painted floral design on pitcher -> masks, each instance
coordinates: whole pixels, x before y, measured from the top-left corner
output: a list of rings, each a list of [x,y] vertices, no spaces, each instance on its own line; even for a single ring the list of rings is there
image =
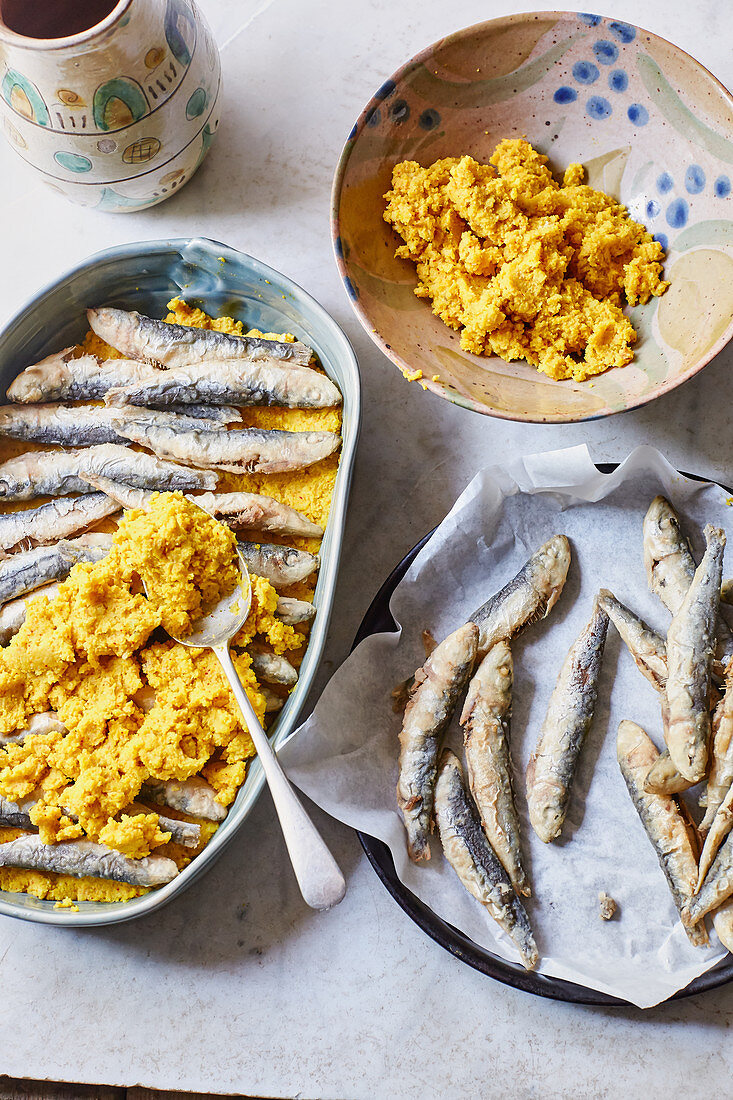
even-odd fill
[[[48,185],[83,206],[121,212],[152,206],[170,196],[192,177],[210,147],[219,122],[218,108],[221,80],[219,53],[210,31],[192,0],[120,0],[104,21],[89,30],[65,39],[37,39],[21,37],[0,24],[0,105],[5,136],[18,154],[41,173]]]

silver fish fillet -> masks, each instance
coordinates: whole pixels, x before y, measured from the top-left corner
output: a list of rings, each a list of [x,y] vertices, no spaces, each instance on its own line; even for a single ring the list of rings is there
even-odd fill
[[[148,370],[147,364],[137,361],[125,359],[102,359],[90,353],[74,358],[75,348],[70,347],[51,355],[21,372],[8,387],[7,396],[13,402],[28,403],[83,400],[102,400],[111,388],[131,384]]]
[[[326,431],[292,432],[254,428],[227,430],[207,427],[205,421],[183,425],[185,418],[155,410],[127,406],[123,408],[107,408],[112,423],[120,436],[147,447],[160,457],[203,468],[209,468],[238,473],[276,473],[306,468],[334,453],[341,445],[341,438],[337,433]]]
[[[261,687],[260,691],[265,700],[265,713],[268,714],[280,712],[286,700],[267,687]]]
[[[248,529],[300,537],[322,537],[323,529],[296,510],[268,496],[243,492],[221,493],[203,492],[187,496],[191,501],[234,530]],[[141,488],[132,488],[130,483],[102,476],[86,475],[89,483],[109,496],[126,509],[139,508],[148,509],[154,492]],[[191,471],[199,474],[205,471]]]
[[[439,644],[416,673],[411,687],[400,733],[399,777],[397,787],[397,799],[405,824],[410,858],[416,862],[430,859],[429,835],[431,828],[439,750],[460,694],[470,674],[475,657],[479,631],[474,623],[466,623]]]
[[[0,826],[20,828],[31,830],[35,829],[29,816],[30,810],[35,803],[35,798],[31,797],[24,799],[17,803],[0,796]]]
[[[115,427],[122,410],[96,405],[69,406],[64,404],[14,405],[0,406],[0,434],[24,440],[70,447],[84,447],[112,443],[125,445],[130,437]],[[146,418],[148,424],[157,426],[159,431],[171,435],[209,431],[219,435],[226,434],[226,430],[215,419],[199,419],[189,414],[181,415],[170,411],[137,409],[137,414]],[[176,455],[163,455],[161,457],[175,459]]]
[[[265,650],[257,645],[251,643],[248,649],[252,658],[252,666],[258,679],[262,680],[268,683],[281,684],[288,686],[294,685],[298,679],[298,672],[290,662],[284,656],[275,654]]]
[[[316,609],[314,605],[308,602],[288,597],[279,596],[275,612],[276,616],[287,625],[294,625],[312,621],[316,614]]]
[[[156,491],[140,488],[136,488],[120,482],[114,481],[107,477],[91,473],[87,475],[88,485],[102,492],[120,507],[126,510],[140,509],[145,510],[149,509],[152,499],[156,495]]]
[[[665,711],[666,741],[672,761],[683,777],[693,782],[703,780],[707,763],[710,726],[708,702],[720,591],[725,533],[709,525],[705,529],[707,549],[681,605],[673,617],[667,636],[668,673]]]
[[[656,594],[674,616],[680,607],[695,575],[696,566],[689,543],[682,533],[679,516],[669,501],[662,496],[656,496],[652,502],[646,514],[643,525],[644,559],[650,590]],[[716,627],[718,657],[725,665],[733,656],[733,635],[723,615],[718,614]]]
[[[20,744],[29,736],[46,734],[53,732],[68,733],[67,729],[54,712],[44,712],[31,717],[26,728],[8,733],[0,733],[0,748],[12,743]]]
[[[32,593],[18,598],[7,603],[0,608],[0,646],[5,646],[20,629],[25,621],[28,604],[36,597],[44,597],[50,600],[54,599],[58,591],[59,584],[55,583],[36,590]]]
[[[695,785],[679,773],[670,756],[669,752],[666,748],[657,758],[646,777],[644,786],[646,791],[662,795],[672,795],[681,793]]]
[[[74,359],[75,348],[66,348],[21,371],[8,388],[8,398],[23,405],[33,404],[39,401],[103,400],[110,390],[119,386],[127,386],[150,371],[150,364],[128,359],[101,359],[96,355],[79,355],[78,359]],[[237,423],[243,418],[236,408],[225,405],[213,406],[187,402],[186,405],[167,404],[168,412],[183,412],[186,416],[216,421],[220,423]]]
[[[535,969],[539,956],[527,915],[509,880],[507,873],[483,834],[478,816],[465,787],[460,762],[450,750],[445,750],[440,761],[435,792],[435,819],[445,855],[463,885],[488,911],[492,917],[511,938],[518,950],[523,964],[527,970]]]
[[[105,518],[119,511],[119,504],[102,493],[90,493],[84,496],[59,498],[36,508],[0,515],[0,546],[9,551],[35,545],[54,543],[85,530]]]
[[[89,354],[74,358],[75,348],[71,347],[52,355],[21,372],[8,388],[7,396],[12,402],[28,403],[82,400],[103,400],[111,389],[129,385],[145,377],[151,369],[147,363],[126,359],[105,359]],[[224,423],[241,422],[241,413],[229,406],[214,407],[190,402],[183,406],[170,403],[167,407],[170,412],[183,412],[192,417],[202,417]]]
[[[161,782],[150,777],[142,787],[141,796],[159,805],[164,805],[193,816],[217,822],[223,821],[227,815],[227,808],[216,799],[216,791],[205,781],[197,776],[183,781],[171,780]]]
[[[675,614],[680,607],[695,574],[695,562],[688,542],[682,533],[679,518],[675,510],[665,497],[658,495],[651,503],[643,521],[643,540],[644,560],[649,586],[671,613]]]
[[[268,496],[246,492],[214,493],[200,493],[190,499],[199,506],[228,525],[232,530],[250,529],[292,536],[320,538],[323,534],[323,529],[299,511]]]
[[[596,598],[590,620],[571,648],[564,662],[550,700],[536,749],[530,759],[526,772],[527,792],[530,821],[538,837],[547,844],[559,836],[567,812],[572,783],[582,747],[592,722],[597,696],[597,689],[609,620]]]
[[[658,692],[663,693],[667,677],[667,657],[665,640],[617,599],[610,591],[604,589],[599,592],[599,604],[616,628],[639,670]]]
[[[0,845],[0,865],[66,874],[76,877],[91,877],[109,879],[143,887],[151,887],[166,884],[177,876],[178,869],[174,861],[160,855],[150,855],[142,859],[131,859],[114,850],[86,840],[77,840],[50,845],[42,843],[37,835],[28,835]]]
[[[526,626],[536,622],[547,616],[554,606],[562,591],[567,575],[571,559],[570,544],[564,535],[556,535],[546,543],[527,561],[518,574],[474,613],[470,618],[480,627],[479,656],[484,656],[495,642],[502,639],[510,640],[521,632]]]
[[[50,582],[64,580],[76,563],[97,561],[106,556],[112,544],[112,535],[100,533],[90,533],[71,540],[62,540],[50,546],[43,546],[15,554],[0,562],[0,605],[33,591]]]
[[[172,324],[144,316],[138,313],[103,307],[87,310],[88,321],[95,334],[124,355],[149,360],[173,368],[215,360],[238,359],[251,362],[272,360],[276,362],[297,365],[308,365],[313,351],[303,343],[267,340],[263,338],[230,335],[216,331]]]
[[[700,889],[710,867],[721,845],[733,827],[733,788],[731,788],[718,806],[706,835],[698,866],[698,873],[697,890]]]
[[[460,722],[464,729],[464,744],[470,789],[487,839],[506,871],[518,895],[531,896],[531,890],[522,862],[519,820],[515,805],[509,744],[509,730],[513,677],[513,661],[509,644],[503,640],[494,645],[483,660],[470,681]]]
[[[215,473],[202,470],[195,470],[190,467],[163,460],[141,452],[134,452],[128,447],[109,444],[78,452],[82,479],[88,475],[97,475],[138,488],[163,492],[188,491],[215,488],[218,479]]]
[[[162,370],[151,366],[145,374],[108,391],[105,400],[108,405],[162,407],[177,403],[196,402],[213,405],[222,404],[241,406],[279,406],[293,408],[321,408],[337,406],[341,403],[341,393],[330,379],[309,367],[280,363],[269,360],[217,360]]]
[[[42,496],[64,496],[69,494],[89,492],[88,484],[79,475],[79,456],[84,451],[40,451],[29,452],[0,464],[0,499],[4,502],[10,502],[30,500]]]
[[[182,404],[172,403],[166,406],[166,411],[173,414],[191,419],[211,422],[212,426],[241,423],[242,415],[237,409],[231,406],[223,405],[212,406],[195,403],[188,403]]]
[[[122,811],[122,815],[135,815],[157,813],[159,819],[158,824],[161,831],[170,833],[170,840],[187,848],[197,848],[201,842],[201,828],[199,824],[167,816],[159,812],[159,808],[153,809],[141,803],[135,802]]]
[[[25,500],[44,495],[57,496],[69,493],[87,493],[95,475],[122,482],[134,487],[162,491],[185,491],[214,489],[218,480],[214,472],[199,470],[158,459],[151,455],[133,451],[128,447],[115,444],[103,444],[77,450],[30,452],[0,465],[0,497],[8,501]]]
[[[632,801],[651,842],[666,878],[677,909],[682,914],[694,894],[697,876],[697,863],[687,824],[675,798],[644,791],[644,779],[658,756],[656,747],[642,728],[630,721],[621,721],[617,737],[617,758]],[[693,922],[685,927],[691,942],[697,946],[706,944],[708,939],[704,924]]]
[[[717,908],[733,894],[733,834],[729,833],[718,852],[700,888],[687,904],[682,913],[682,920],[686,927],[692,926],[703,919],[706,914]]]
[[[733,662],[726,668],[726,681],[724,695],[715,708],[712,721],[712,736],[709,771],[706,792],[706,811],[699,830],[704,836],[712,826],[718,810],[733,785]]]
[[[599,592],[599,605],[606,612],[616,628],[640,671],[663,698],[662,707],[666,708],[667,653],[665,640],[618,600],[607,589]],[[692,784],[679,773],[670,759],[669,753],[666,749],[656,760],[645,781],[645,790],[659,794],[676,794],[688,789]]]
[[[273,544],[238,541],[237,545],[250,572],[266,579],[277,589],[286,587],[305,579],[318,569],[319,561],[317,556],[294,548]]]
[[[125,443],[126,439],[113,426],[114,410],[98,406],[84,406],[74,407],[63,404],[26,405],[20,404],[0,406],[0,434],[28,441],[74,447],[88,446],[109,443]]]

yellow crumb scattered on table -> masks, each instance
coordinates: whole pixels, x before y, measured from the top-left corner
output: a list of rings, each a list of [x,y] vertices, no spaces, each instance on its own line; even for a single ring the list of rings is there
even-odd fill
[[[633,360],[634,327],[622,312],[623,299],[632,305],[662,294],[669,284],[661,280],[663,250],[642,225],[631,220],[625,208],[610,197],[583,184],[585,173],[581,164],[569,164],[560,186],[547,167],[547,159],[522,138],[501,141],[487,164],[480,164],[469,156],[444,158],[425,168],[412,160],[396,164],[384,216],[404,240],[396,255],[416,262],[418,278],[417,296],[431,300],[434,313],[453,329],[461,330],[461,348],[479,355],[495,354],[507,360],[525,359],[553,379],[582,380]]]

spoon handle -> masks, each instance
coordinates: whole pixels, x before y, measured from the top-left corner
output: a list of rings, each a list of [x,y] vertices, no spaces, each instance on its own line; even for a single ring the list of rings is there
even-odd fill
[[[342,900],[346,887],[344,878],[335,860],[305,810],[287,778],[243,688],[230,655],[228,644],[212,647],[225,673],[243,716],[265,774],[279,819],[293,868],[304,900],[314,909],[323,910],[331,908]]]

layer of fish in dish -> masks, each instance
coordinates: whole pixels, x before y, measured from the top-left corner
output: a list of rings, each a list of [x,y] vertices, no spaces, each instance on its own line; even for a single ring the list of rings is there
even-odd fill
[[[247,332],[231,317],[213,317],[175,298],[164,321],[106,307],[88,310],[89,332],[81,346],[64,349],[25,369],[10,383],[0,417],[0,678],[7,686],[0,694],[0,890],[27,892],[69,906],[80,900],[116,901],[129,899],[176,876],[209,842],[242,784],[253,749],[245,732],[232,727],[228,688],[217,669],[177,652],[185,648],[166,641],[168,655],[139,659],[141,682],[130,705],[137,722],[153,729],[163,706],[169,709],[159,751],[148,750],[134,797],[113,806],[111,792],[120,789],[119,766],[113,779],[99,746],[110,730],[93,728],[114,716],[103,712],[102,698],[115,713],[126,690],[114,661],[77,654],[77,694],[87,689],[97,702],[85,715],[71,706],[72,689],[55,688],[64,720],[53,709],[31,714],[8,705],[11,656],[35,629],[40,607],[66,599],[79,569],[103,572],[121,515],[150,514],[162,494],[181,493],[233,530],[253,577],[254,605],[249,632],[237,650],[245,686],[267,726],[295,686],[313,618],[320,549],[339,462],[342,397],[307,345],[286,334]],[[53,822],[41,794],[53,784],[88,789],[81,812]],[[231,727],[205,759],[194,751],[197,734],[215,715]],[[77,774],[59,775],[48,763],[65,757],[56,745],[74,742]],[[42,674],[45,657],[40,636],[34,674]],[[141,841],[140,823],[158,820],[157,826]],[[121,824],[136,820],[134,844]],[[170,739],[179,746],[171,759]]]
[[[677,514],[669,501],[659,495],[652,502],[643,521],[644,561],[649,587],[671,615],[665,638],[603,588],[587,610],[588,621],[562,663],[526,772],[526,800],[530,825],[540,840],[550,844],[561,835],[583,746],[592,726],[608,625],[616,629],[642,675],[659,697],[663,749],[634,721],[621,721],[616,739],[618,764],[634,807],[656,853],[688,937],[695,946],[709,943],[705,919],[710,913],[721,944],[733,952],[733,640],[720,603],[731,584],[722,580],[725,532],[709,525],[703,530],[707,549],[697,564]],[[571,547],[564,535],[555,535],[536,551],[519,572],[437,646],[431,638],[426,660],[409,682],[400,739],[397,800],[405,825],[408,854],[418,864],[431,859],[430,835],[437,830],[445,856],[464,886],[513,939],[523,966],[533,968],[539,960],[523,900],[533,894],[524,864],[511,755],[510,721],[514,674],[511,643],[524,629],[548,615],[563,590],[571,563]],[[441,745],[465,688],[466,697],[461,716],[466,776],[457,757]],[[604,920],[616,910],[602,906]]]

